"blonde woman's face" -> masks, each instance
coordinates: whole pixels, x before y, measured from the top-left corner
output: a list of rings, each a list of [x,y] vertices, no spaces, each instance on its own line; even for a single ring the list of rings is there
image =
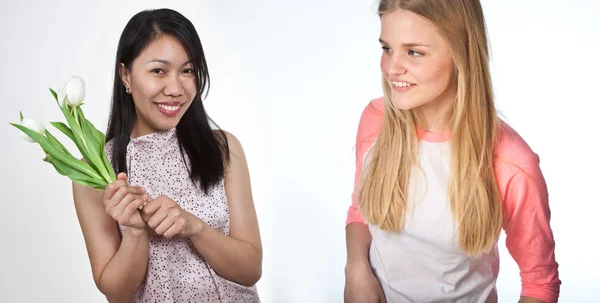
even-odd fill
[[[395,107],[402,110],[414,109],[418,107],[429,112],[433,110],[442,114],[449,109],[455,99],[456,93],[455,69],[449,46],[439,33],[435,25],[428,20],[410,11],[398,9],[389,13],[382,14],[380,40],[383,50],[380,65],[384,76],[391,90],[391,99]]]

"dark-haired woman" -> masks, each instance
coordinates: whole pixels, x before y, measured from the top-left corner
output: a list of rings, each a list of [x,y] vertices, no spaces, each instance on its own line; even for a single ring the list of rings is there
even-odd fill
[[[105,150],[119,178],[103,191],[75,184],[73,188],[75,205],[87,248],[96,285],[110,302],[260,302],[254,286],[261,276],[262,250],[257,218],[253,202],[247,165],[241,143],[232,135],[216,128],[205,112],[202,98],[209,85],[207,65],[200,40],[192,23],[178,12],[166,9],[144,11],[133,16],[124,29],[118,45],[112,103]]]

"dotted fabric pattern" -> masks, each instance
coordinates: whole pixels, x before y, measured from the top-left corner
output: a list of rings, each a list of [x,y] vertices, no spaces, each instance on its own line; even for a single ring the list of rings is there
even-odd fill
[[[229,215],[228,202],[226,198],[223,179],[206,194],[193,184],[189,176],[185,163],[190,164],[187,156],[182,157],[178,144],[175,128],[169,130],[150,134],[132,139],[127,147],[127,162],[129,183],[136,186],[143,186],[151,197],[167,196],[179,204],[181,208],[200,218],[218,232],[229,235]],[[210,266],[197,251],[190,240],[178,238],[168,239],[151,232],[149,242],[149,262],[146,276],[132,303],[169,302],[230,303],[237,302],[251,303],[260,301],[255,287],[246,287],[220,277]],[[105,146],[108,158],[112,159],[112,142],[108,141]],[[121,233],[125,230],[124,226],[119,226]]]

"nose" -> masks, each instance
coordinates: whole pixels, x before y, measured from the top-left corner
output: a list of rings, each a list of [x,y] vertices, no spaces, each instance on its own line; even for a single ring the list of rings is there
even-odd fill
[[[387,67],[386,73],[391,76],[398,75],[402,75],[407,73],[407,69],[406,67],[404,58],[399,54],[394,54],[394,55],[390,57],[390,59],[389,63]]]
[[[184,90],[181,81],[178,76],[179,75],[174,75],[172,76],[167,78],[165,84],[165,86],[163,90],[164,95],[169,96],[177,97],[182,95]]]

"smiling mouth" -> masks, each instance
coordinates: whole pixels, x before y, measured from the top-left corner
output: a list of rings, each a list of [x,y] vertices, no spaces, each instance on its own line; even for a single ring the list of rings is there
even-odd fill
[[[185,102],[180,103],[178,102],[166,102],[162,103],[155,103],[159,112],[168,117],[173,117],[177,116],[185,103]]]
[[[416,85],[414,84],[402,81],[392,81],[392,84],[397,87],[403,88],[408,87]]]
[[[181,108],[181,106],[184,104],[182,103],[175,105],[169,105],[165,104],[157,103],[157,106],[160,108],[164,109],[168,111],[176,111]]]

